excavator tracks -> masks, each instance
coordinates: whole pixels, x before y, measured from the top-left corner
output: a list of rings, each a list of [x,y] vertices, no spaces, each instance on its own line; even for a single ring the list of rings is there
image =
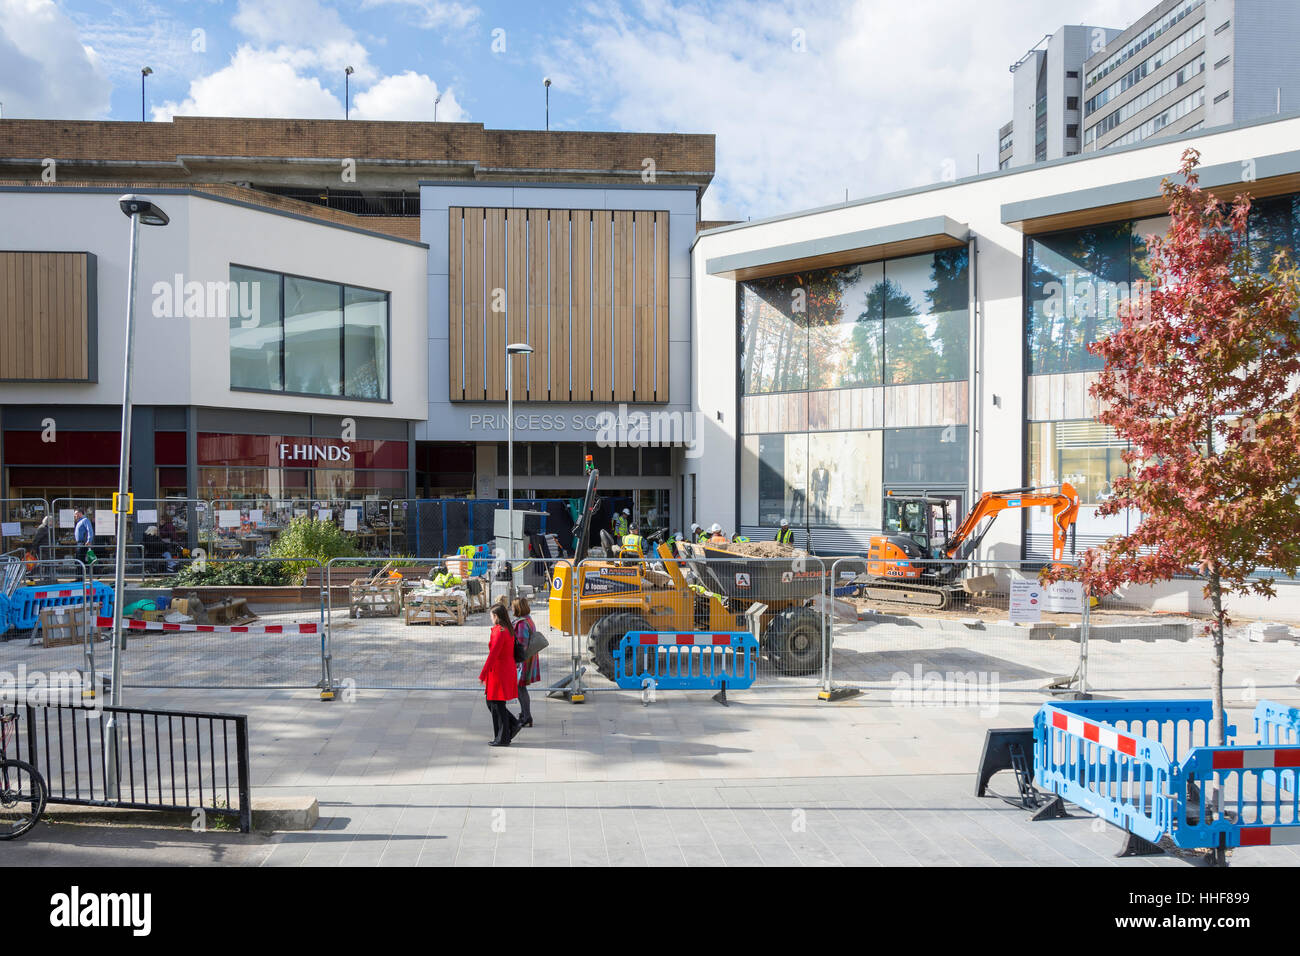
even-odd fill
[[[938,610],[944,610],[959,602],[966,594],[960,587],[937,585],[925,585],[878,582],[863,584],[861,595],[875,602],[926,607]]]

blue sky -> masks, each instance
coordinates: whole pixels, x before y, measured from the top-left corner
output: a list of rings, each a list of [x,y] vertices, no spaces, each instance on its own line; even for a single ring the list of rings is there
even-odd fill
[[[139,0],[0,0],[0,100],[6,117],[140,119],[140,67],[151,66],[146,98],[151,121],[182,114],[308,117],[343,117],[344,66],[352,65],[352,118],[432,120],[434,95],[442,95],[438,120],[479,122],[490,128],[541,128],[544,123],[543,76],[551,76],[551,128],[715,133],[718,173],[705,201],[706,218],[760,217],[891,190],[994,168],[996,128],[1009,118],[1011,79],[1006,67],[1064,20],[1123,28],[1150,5],[1119,0],[1078,0],[1068,6],[1031,0],[842,0],[616,0],[522,3],[485,0],[183,0],[165,4]]]

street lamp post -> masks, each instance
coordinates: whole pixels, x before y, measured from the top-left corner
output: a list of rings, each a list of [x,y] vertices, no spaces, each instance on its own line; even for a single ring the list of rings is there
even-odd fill
[[[163,210],[144,197],[128,194],[119,198],[119,208],[130,219],[130,246],[125,336],[116,533],[114,576],[110,703],[114,707],[120,707],[122,700],[122,661],[123,635],[122,618],[125,592],[124,588],[132,414],[131,395],[135,291],[139,253],[139,224],[166,226],[170,220]],[[108,731],[106,789],[108,798],[115,801],[118,796],[117,763],[117,713],[111,710],[106,727]]]
[[[514,569],[515,565],[515,528],[513,522],[513,505],[514,499],[513,476],[513,407],[512,384],[512,356],[517,355],[528,355],[534,352],[533,347],[526,343],[507,344],[507,369],[506,378],[508,437],[508,505],[509,546],[507,559],[509,564],[508,577],[509,600],[513,603],[515,595]]]
[[[552,84],[552,80],[547,76],[544,81],[546,104],[546,130],[549,131],[549,89]]]
[[[147,66],[141,69],[141,122],[147,121],[146,120],[145,78],[153,72],[151,68]]]
[[[434,116],[433,120],[436,124],[437,120],[437,108],[441,100],[441,94],[435,95],[434,106]]]
[[[350,66],[345,67],[345,120],[350,119],[350,77],[354,72],[354,68]]]

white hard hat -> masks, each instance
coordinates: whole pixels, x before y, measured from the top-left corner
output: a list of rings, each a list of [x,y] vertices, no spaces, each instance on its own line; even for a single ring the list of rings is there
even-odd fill
[[[689,528],[694,531],[696,530],[700,530],[700,526],[698,523],[692,522]]]
[[[713,523],[709,529],[710,533],[716,533],[721,531],[721,526],[717,523]]]
[[[783,518],[779,524],[783,527],[787,527],[789,523],[788,520]]]
[[[622,512],[625,515],[630,515],[631,514],[629,509],[625,508],[624,508]]]

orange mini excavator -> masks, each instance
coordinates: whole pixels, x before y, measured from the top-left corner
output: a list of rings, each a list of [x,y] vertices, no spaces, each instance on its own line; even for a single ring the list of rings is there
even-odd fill
[[[877,601],[921,605],[942,609],[963,600],[968,592],[959,579],[970,557],[999,513],[1012,508],[1043,507],[1051,508],[1053,532],[1053,564],[1063,562],[1068,533],[1073,526],[1079,509],[1079,496],[1073,486],[1064,482],[1060,486],[1022,488],[985,492],[955,530],[950,532],[949,498],[886,496],[885,534],[871,538],[866,571],[854,582],[861,585],[863,595]]]

